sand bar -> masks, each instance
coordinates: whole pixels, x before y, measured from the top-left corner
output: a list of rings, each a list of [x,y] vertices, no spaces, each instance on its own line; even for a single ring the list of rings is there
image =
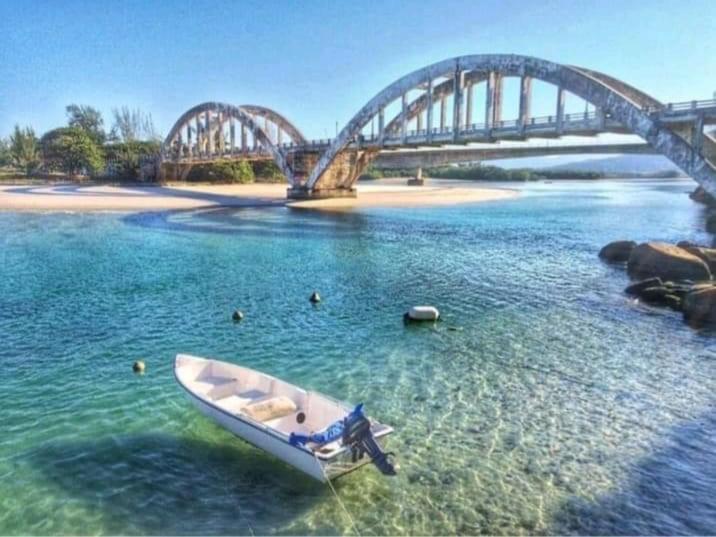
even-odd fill
[[[13,211],[115,211],[128,212],[158,210],[185,209],[218,206],[237,206],[286,205],[286,184],[212,185],[119,186],[64,184],[50,185],[0,185],[0,210]],[[358,185],[358,198],[335,199],[293,203],[296,207],[327,209],[343,209],[357,207],[396,207],[441,206],[499,200],[517,196],[518,192],[509,189],[471,186],[440,185],[437,181],[423,187],[410,187],[393,181],[377,182]]]

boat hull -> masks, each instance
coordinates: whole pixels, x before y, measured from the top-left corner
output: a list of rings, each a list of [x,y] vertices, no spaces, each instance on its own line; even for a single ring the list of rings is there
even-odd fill
[[[267,430],[260,428],[209,403],[186,389],[189,399],[200,412],[237,436],[256,447],[264,450],[281,460],[321,482],[334,479],[358,468],[372,461],[366,456],[353,462],[350,450],[346,450],[328,459],[321,459],[307,448],[292,445],[282,437],[274,434]],[[375,438],[384,450],[387,437]]]

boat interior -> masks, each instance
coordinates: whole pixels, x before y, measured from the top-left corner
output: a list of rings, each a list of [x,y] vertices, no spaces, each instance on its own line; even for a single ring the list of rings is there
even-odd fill
[[[274,377],[237,365],[180,354],[176,360],[175,369],[178,380],[192,392],[228,413],[257,422],[288,437],[292,433],[307,435],[324,429],[336,421],[345,417],[352,409],[332,399],[315,392],[307,391]],[[338,440],[322,446],[307,446],[326,456],[343,447]],[[389,428],[375,423],[378,429]]]

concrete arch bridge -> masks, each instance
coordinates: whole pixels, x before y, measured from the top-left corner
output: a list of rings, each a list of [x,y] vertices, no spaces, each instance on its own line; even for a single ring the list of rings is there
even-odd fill
[[[163,144],[160,160],[162,175],[180,176],[197,163],[227,158],[273,159],[289,182],[288,196],[296,199],[349,196],[355,196],[354,185],[363,170],[378,156],[389,159],[391,153],[406,156],[408,148],[434,156],[442,152],[448,160],[450,151],[469,152],[469,144],[480,143],[499,148],[500,140],[523,141],[535,138],[559,138],[565,136],[593,136],[603,133],[636,134],[647,143],[620,147],[625,152],[653,152],[663,154],[712,194],[716,196],[716,139],[705,132],[705,125],[716,124],[716,99],[664,104],[642,91],[603,73],[526,56],[497,54],[464,56],[441,61],[408,74],[389,85],[363,106],[333,140],[308,140],[284,117],[271,109],[250,105],[234,106],[221,103],[205,103],[189,110],[179,118]],[[532,86],[535,79],[557,87],[554,115],[539,117],[531,116]],[[503,120],[503,91],[505,79],[513,77],[519,80],[519,103],[513,120]],[[565,114],[566,97],[569,92],[591,105],[591,110],[576,114]],[[483,84],[484,103],[480,117],[476,118],[475,89]],[[528,154],[570,153],[553,144],[541,153],[533,147]],[[507,159],[510,151],[491,151]]]

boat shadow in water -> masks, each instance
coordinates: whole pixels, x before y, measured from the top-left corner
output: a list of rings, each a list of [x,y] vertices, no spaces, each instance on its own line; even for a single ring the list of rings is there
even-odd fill
[[[551,533],[561,534],[612,535],[716,535],[716,427],[716,411],[712,411],[698,418],[672,428],[660,447],[653,453],[635,464],[631,470],[627,481],[613,492],[591,501],[575,497],[564,503],[555,516]]]
[[[86,508],[97,512],[101,519],[104,534],[267,534],[280,532],[316,503],[330,499],[330,491],[327,487],[269,456],[248,446],[222,445],[199,440],[160,434],[106,437],[97,441],[55,443],[33,451],[27,462],[60,490],[62,494],[81,501]]]

